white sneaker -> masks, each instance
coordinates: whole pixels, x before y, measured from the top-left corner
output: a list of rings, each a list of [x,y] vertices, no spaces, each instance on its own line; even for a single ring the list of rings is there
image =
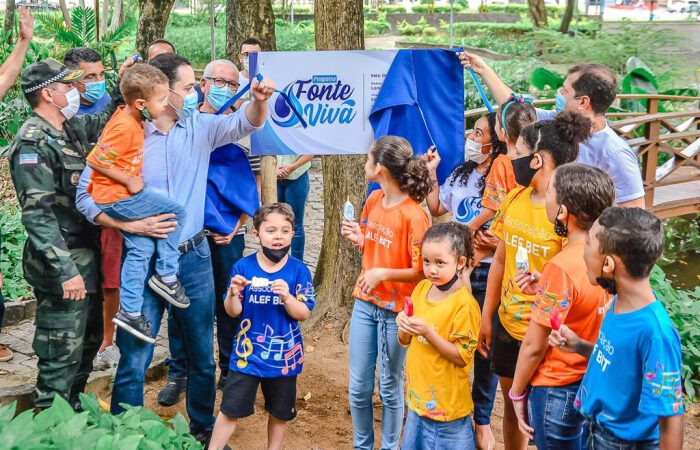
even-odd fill
[[[93,364],[95,370],[106,370],[110,368],[116,368],[119,362],[120,358],[120,354],[119,350],[116,346],[112,345],[105,348],[102,352],[98,352],[94,360]]]

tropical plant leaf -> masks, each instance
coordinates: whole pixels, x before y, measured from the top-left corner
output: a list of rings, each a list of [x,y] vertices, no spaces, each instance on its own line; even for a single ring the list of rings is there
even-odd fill
[[[77,7],[71,10],[71,18],[73,27],[72,31],[82,43],[81,45],[84,46],[94,41],[96,37],[95,20],[95,14],[93,9]]]
[[[540,90],[544,90],[548,87],[553,90],[557,90],[562,86],[564,82],[564,78],[557,74],[547,69],[541,67],[537,67],[532,73],[531,80],[531,84],[535,87]]]

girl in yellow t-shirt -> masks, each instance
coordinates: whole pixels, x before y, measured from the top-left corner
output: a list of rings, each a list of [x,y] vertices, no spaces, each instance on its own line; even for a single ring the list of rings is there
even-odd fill
[[[548,219],[545,206],[546,192],[553,173],[558,166],[575,161],[578,155],[579,143],[590,135],[591,121],[576,113],[564,112],[552,120],[540,121],[524,129],[516,145],[516,159],[512,160],[515,177],[518,184],[526,187],[514,189],[506,196],[490,229],[500,239],[488,277],[486,297],[482,314],[481,331],[479,337],[479,352],[484,355],[490,354],[495,373],[499,376],[504,402],[503,432],[505,448],[517,450],[526,448],[527,440],[520,432],[512,401],[521,399],[510,397],[509,392],[512,384],[520,346],[528,326],[534,296],[522,293],[516,281],[517,270],[542,272],[545,263],[562,249],[562,238],[555,233],[554,226]],[[492,322],[497,309],[497,321]]]
[[[420,282],[413,291],[410,302],[406,299],[404,311],[400,312],[396,319],[399,344],[408,347],[406,359],[407,403],[409,410],[404,429],[402,450],[437,448],[474,449],[475,445],[470,416],[474,408],[469,379],[469,373],[473,362],[480,323],[480,310],[478,304],[461,280],[460,273],[473,257],[471,234],[466,226],[452,222],[433,226],[426,232],[422,242],[423,273],[427,279]]]

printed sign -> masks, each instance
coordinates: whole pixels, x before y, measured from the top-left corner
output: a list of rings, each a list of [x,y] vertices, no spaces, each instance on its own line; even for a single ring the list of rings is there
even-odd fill
[[[368,117],[391,64],[397,54],[397,50],[377,51],[264,52],[250,55],[251,72],[273,79],[278,89],[288,95],[289,103],[278,92],[269,99],[270,117],[262,129],[251,136],[252,153],[258,155],[307,154],[323,155],[340,154],[365,154],[373,140],[373,133]],[[305,128],[288,103],[298,111],[306,123]]]

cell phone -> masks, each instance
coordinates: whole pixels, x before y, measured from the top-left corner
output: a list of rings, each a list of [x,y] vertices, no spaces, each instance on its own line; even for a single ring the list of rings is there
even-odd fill
[[[138,53],[132,57],[133,62],[135,63],[139,61],[142,57],[140,53]]]

